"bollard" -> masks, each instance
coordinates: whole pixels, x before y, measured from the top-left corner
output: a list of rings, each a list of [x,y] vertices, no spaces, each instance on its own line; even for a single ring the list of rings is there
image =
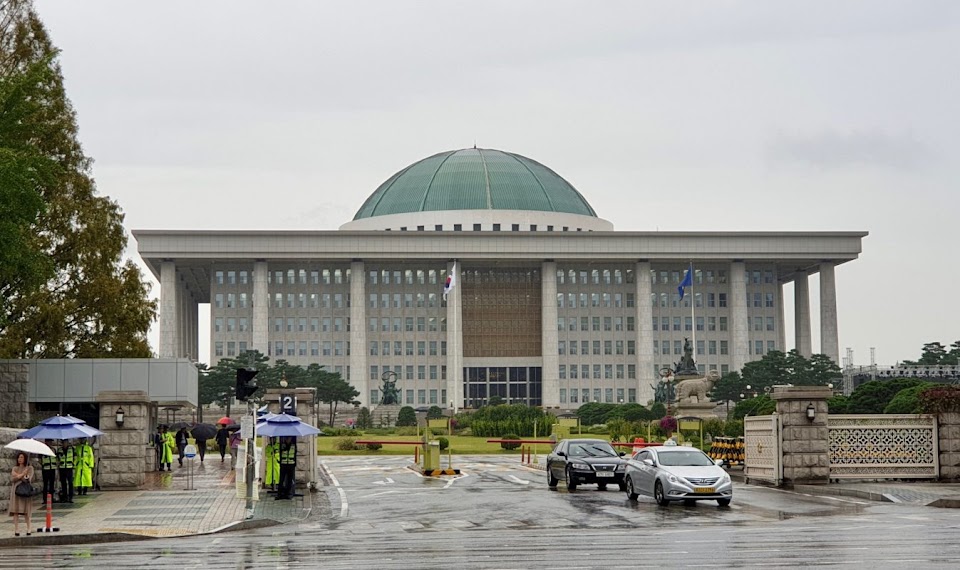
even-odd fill
[[[60,530],[59,527],[52,527],[52,494],[48,493],[46,496],[46,522],[45,527],[37,529],[37,532],[56,532]]]
[[[419,446],[415,446],[415,463],[419,463]]]

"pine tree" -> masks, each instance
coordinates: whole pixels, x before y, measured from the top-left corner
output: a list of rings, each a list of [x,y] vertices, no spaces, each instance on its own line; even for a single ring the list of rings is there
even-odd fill
[[[28,87],[32,101],[37,107],[23,130],[39,134],[28,139],[36,160],[49,165],[44,176],[33,180],[34,189],[43,201],[24,241],[11,250],[11,243],[0,241],[0,267],[8,263],[21,251],[42,253],[50,266],[41,269],[39,282],[27,280],[2,281],[5,302],[0,315],[0,358],[121,357],[150,357],[146,334],[157,312],[156,302],[148,298],[149,286],[134,263],[122,259],[127,243],[120,206],[105,196],[98,196],[91,173],[92,160],[85,156],[78,140],[75,113],[66,95],[56,50],[29,0],[6,0],[0,3],[0,79],[11,81],[24,76],[34,79]],[[0,120],[0,140],[16,140],[19,134]]]

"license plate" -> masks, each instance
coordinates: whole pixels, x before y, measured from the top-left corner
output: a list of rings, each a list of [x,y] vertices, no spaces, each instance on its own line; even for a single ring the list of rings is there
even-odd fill
[[[614,473],[610,472],[597,472],[596,475],[598,477],[614,477]]]
[[[715,492],[715,488],[713,487],[695,487],[693,492],[700,494],[711,494]]]

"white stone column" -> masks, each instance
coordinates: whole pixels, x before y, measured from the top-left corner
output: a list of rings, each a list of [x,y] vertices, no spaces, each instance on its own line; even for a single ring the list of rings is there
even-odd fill
[[[366,300],[365,286],[366,280],[365,265],[363,261],[351,261],[350,282],[351,306],[350,310],[351,320],[350,338],[351,346],[351,353],[349,358],[350,368],[350,375],[349,382],[360,394],[359,399],[365,407],[370,405],[370,383],[367,358],[368,354],[367,339],[366,309],[367,305]]]
[[[188,301],[189,325],[188,334],[189,332],[188,357],[193,360],[199,362],[199,304],[191,293]]]
[[[172,261],[162,261],[160,265],[160,290],[159,333],[159,358],[173,358],[178,356],[177,352],[179,344],[178,313],[179,308],[177,301],[179,284],[176,273],[176,264]]]
[[[556,262],[552,261],[543,261],[541,268],[541,299],[542,373],[542,406],[547,407],[560,407],[559,390],[559,368],[557,323],[558,315],[556,295],[557,295]]]
[[[659,380],[654,370],[653,335],[652,325],[653,311],[651,300],[652,288],[650,272],[651,266],[650,261],[639,261],[635,266],[636,301],[635,312],[637,323],[635,339],[637,344],[636,364],[637,368],[637,376],[636,380],[638,403],[645,405],[649,401],[654,399],[654,392],[653,388]]]
[[[797,351],[804,357],[809,358],[812,353],[811,329],[809,299],[809,289],[808,276],[805,272],[797,274],[794,281],[795,287],[795,346]]]
[[[778,319],[777,324],[778,341],[777,350],[783,352],[787,352],[785,330],[785,312],[783,298],[783,284],[778,279],[776,285],[777,291],[776,295],[777,311],[777,315]]]
[[[746,286],[745,265],[744,261],[733,261],[730,265],[730,296],[732,355],[731,371],[741,371],[744,365],[750,360],[749,351],[749,331],[748,310],[746,302]]]
[[[447,388],[448,400],[453,402],[455,412],[464,406],[463,380],[462,303],[462,274],[463,268],[459,262],[449,262],[446,267],[449,274],[456,266],[455,286],[447,297]]]
[[[821,353],[826,355],[839,366],[840,364],[839,351],[835,278],[835,266],[833,262],[825,261],[819,265],[820,281],[820,316],[821,338]]]
[[[267,355],[269,351],[269,309],[270,305],[268,281],[269,267],[267,261],[255,261],[253,268],[253,291],[251,299],[252,307],[251,329],[252,333],[252,344],[251,348]]]

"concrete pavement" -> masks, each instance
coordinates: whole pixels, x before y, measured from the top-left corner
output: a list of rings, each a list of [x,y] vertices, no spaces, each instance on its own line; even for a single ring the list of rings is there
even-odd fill
[[[245,499],[238,496],[235,483],[236,471],[231,470],[229,455],[222,464],[218,454],[208,454],[203,464],[197,457],[194,465],[193,490],[188,489],[188,459],[180,468],[174,461],[174,471],[150,473],[143,489],[135,491],[103,491],[75,497],[72,504],[54,503],[52,526],[61,529],[56,532],[37,532],[38,528],[45,527],[46,511],[38,502],[31,521],[31,536],[25,536],[26,528],[21,518],[21,537],[14,537],[12,517],[6,517],[0,531],[0,547],[8,547],[121,541],[148,538],[196,535],[279,524],[304,520],[324,507],[315,494],[304,490],[304,496],[288,501],[278,501],[261,489],[259,502],[255,500],[253,518],[246,519]]]

